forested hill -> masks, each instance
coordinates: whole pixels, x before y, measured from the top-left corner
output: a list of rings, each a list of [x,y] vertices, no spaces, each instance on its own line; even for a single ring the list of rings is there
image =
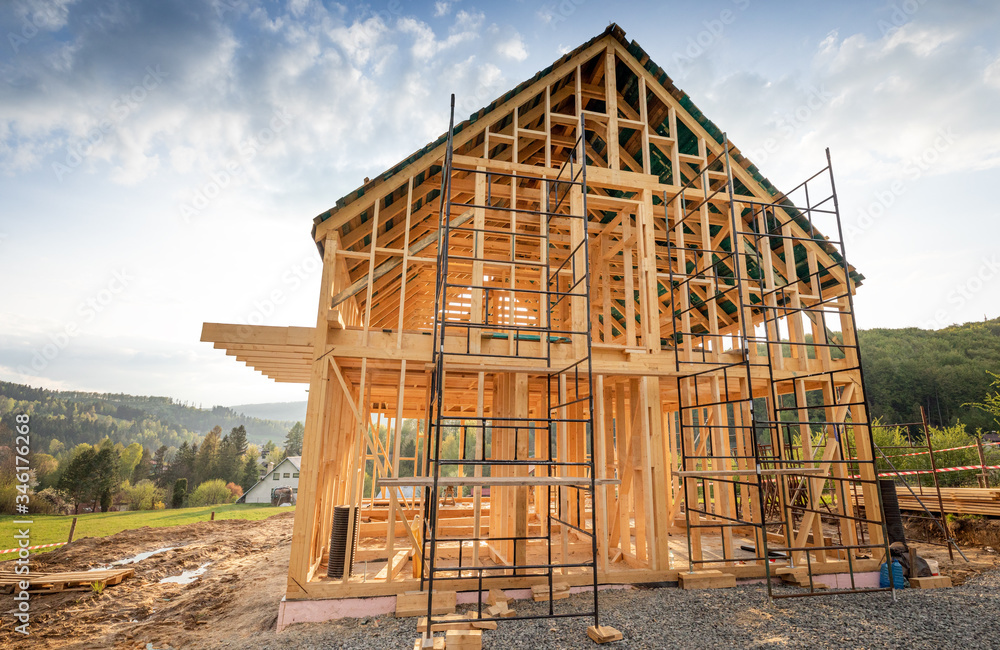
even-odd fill
[[[247,416],[226,407],[218,406],[211,409],[202,409],[164,397],[156,397],[47,390],[0,381],[0,415],[6,422],[9,413],[26,411],[32,415],[31,424],[33,443],[36,449],[47,449],[51,440],[56,439],[68,447],[81,443],[96,444],[106,437],[115,443],[120,442],[125,445],[136,442],[153,451],[161,446],[178,447],[184,442],[193,443],[217,425],[225,432],[242,425],[246,428],[248,442],[263,445],[269,439],[280,445],[294,422],[267,420]]]
[[[306,421],[307,401],[294,402],[262,403],[256,404],[234,405],[229,408],[239,413],[258,418],[286,422]]]
[[[862,359],[873,417],[880,417],[884,423],[916,422],[920,420],[919,406],[924,405],[932,425],[950,425],[960,420],[971,434],[977,427],[987,431],[999,429],[989,414],[963,404],[973,402],[982,402],[989,392],[992,379],[986,372],[1000,373],[1000,318],[981,322],[973,322],[938,330],[924,330],[915,328],[863,330],[859,332]]]

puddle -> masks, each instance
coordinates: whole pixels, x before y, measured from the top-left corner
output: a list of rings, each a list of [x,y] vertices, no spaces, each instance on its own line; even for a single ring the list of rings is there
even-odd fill
[[[156,550],[140,553],[132,557],[116,561],[109,564],[89,569],[89,571],[96,571],[107,570],[116,567],[136,563],[155,555],[182,547],[165,547]]]
[[[180,575],[163,578],[159,582],[160,584],[167,583],[173,583],[185,585],[194,582],[196,579],[207,571],[207,567],[212,563],[208,562],[196,569],[183,571]]]

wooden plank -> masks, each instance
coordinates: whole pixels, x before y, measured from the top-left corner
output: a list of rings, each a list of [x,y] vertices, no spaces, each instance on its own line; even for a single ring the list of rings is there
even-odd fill
[[[736,586],[736,576],[731,573],[726,573],[716,570],[702,570],[704,571],[684,572],[678,573],[678,581],[681,588],[686,590],[699,589],[704,589],[727,588]]]
[[[407,591],[396,596],[396,602],[395,617],[413,617],[427,614],[428,606],[428,593],[424,591]],[[458,594],[454,591],[434,591],[432,602],[431,615],[446,614],[451,614],[455,612]]]

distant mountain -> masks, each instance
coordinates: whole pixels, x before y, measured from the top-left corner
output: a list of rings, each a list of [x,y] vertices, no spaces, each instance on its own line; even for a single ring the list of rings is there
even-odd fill
[[[252,417],[269,420],[288,422],[305,421],[307,404],[306,400],[296,402],[289,402],[267,403],[237,405],[228,407],[234,411]]]
[[[152,451],[163,445],[178,447],[184,442],[197,442],[215,426],[221,427],[224,434],[241,425],[245,427],[248,441],[260,445],[270,440],[282,447],[288,431],[300,417],[278,420],[254,417],[224,406],[203,409],[165,397],[50,390],[0,381],[0,417],[7,421],[9,414],[24,412],[31,414],[32,447],[37,450],[47,449],[52,440],[58,440],[68,447],[81,443],[95,444],[106,437],[126,445],[136,441]]]

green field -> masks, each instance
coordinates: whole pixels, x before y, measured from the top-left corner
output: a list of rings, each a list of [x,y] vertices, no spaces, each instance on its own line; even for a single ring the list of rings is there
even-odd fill
[[[73,539],[88,537],[106,537],[122,531],[146,527],[167,527],[210,520],[210,513],[214,511],[216,520],[230,519],[258,520],[286,512],[294,511],[294,507],[273,507],[268,504],[231,504],[223,505],[148,511],[80,514]],[[16,547],[14,520],[34,520],[30,527],[31,546],[66,541],[73,517],[58,515],[36,515],[23,516],[0,515],[0,550]],[[0,561],[13,559],[15,554],[0,555]],[[45,552],[59,547],[32,552]]]

